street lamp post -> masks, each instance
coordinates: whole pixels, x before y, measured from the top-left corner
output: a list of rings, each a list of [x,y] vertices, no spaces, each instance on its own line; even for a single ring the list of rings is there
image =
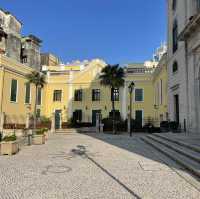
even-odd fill
[[[131,123],[132,117],[132,95],[135,85],[134,81],[133,83],[132,81],[128,87],[130,96],[130,112],[129,116],[130,118],[130,138],[132,135],[132,127]]]

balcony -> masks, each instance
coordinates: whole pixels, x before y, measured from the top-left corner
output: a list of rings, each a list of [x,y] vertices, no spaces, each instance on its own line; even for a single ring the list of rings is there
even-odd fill
[[[127,68],[126,71],[127,74],[152,74],[154,72],[155,68],[146,68],[142,67],[144,68]]]
[[[188,39],[200,26],[200,10],[199,8],[197,14],[189,18],[191,19],[189,21],[183,30],[179,35],[178,37],[179,41],[184,41]]]

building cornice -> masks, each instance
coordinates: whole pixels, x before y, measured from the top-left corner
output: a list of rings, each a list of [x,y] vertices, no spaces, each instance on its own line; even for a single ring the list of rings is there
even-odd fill
[[[179,35],[178,38],[180,41],[184,41],[186,40],[199,28],[200,24],[200,13],[197,14],[190,19],[190,20],[183,30]]]

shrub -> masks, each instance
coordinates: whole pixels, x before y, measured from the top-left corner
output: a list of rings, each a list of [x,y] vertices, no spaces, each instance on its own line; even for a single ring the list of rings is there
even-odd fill
[[[179,126],[179,123],[178,122],[172,121],[173,122],[169,122],[169,126],[170,130],[175,131],[177,131]]]
[[[167,121],[163,121],[160,123],[160,127],[163,128],[169,128],[169,122]]]
[[[116,127],[117,131],[119,131],[123,132],[127,131],[127,123],[125,121],[121,120],[116,122]]]
[[[105,118],[103,119],[102,120],[103,125],[104,123],[104,128],[103,126],[104,131],[112,131],[113,129],[113,120],[110,118]]]
[[[137,132],[138,131],[142,131],[142,127],[141,123],[136,120],[132,119],[131,122],[131,127],[133,131]],[[128,121],[126,118],[125,123],[127,127],[128,125]]]
[[[17,139],[16,135],[14,134],[10,136],[6,136],[1,140],[7,142],[13,141],[16,141]]]
[[[44,135],[45,132],[44,129],[37,129],[35,133],[37,135]]]
[[[153,124],[152,123],[148,123],[143,126],[143,130],[146,132],[153,133],[153,128],[155,128]]]
[[[50,123],[51,122],[50,118],[43,116],[40,117],[40,122],[43,123]]]

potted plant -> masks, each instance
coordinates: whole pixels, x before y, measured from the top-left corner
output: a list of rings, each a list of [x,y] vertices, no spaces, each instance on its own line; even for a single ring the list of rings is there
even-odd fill
[[[35,134],[33,136],[33,144],[38,145],[46,144],[45,143],[45,133],[43,129],[40,129],[36,130]]]
[[[169,127],[171,131],[175,133],[178,132],[179,132],[179,123],[174,121],[172,121],[169,123]]]
[[[160,124],[161,132],[168,132],[169,130],[169,122],[167,121],[162,121]]]
[[[19,145],[17,141],[17,138],[15,134],[14,134],[10,136],[6,136],[2,139],[1,146],[1,155],[9,155],[16,154],[19,150]]]

